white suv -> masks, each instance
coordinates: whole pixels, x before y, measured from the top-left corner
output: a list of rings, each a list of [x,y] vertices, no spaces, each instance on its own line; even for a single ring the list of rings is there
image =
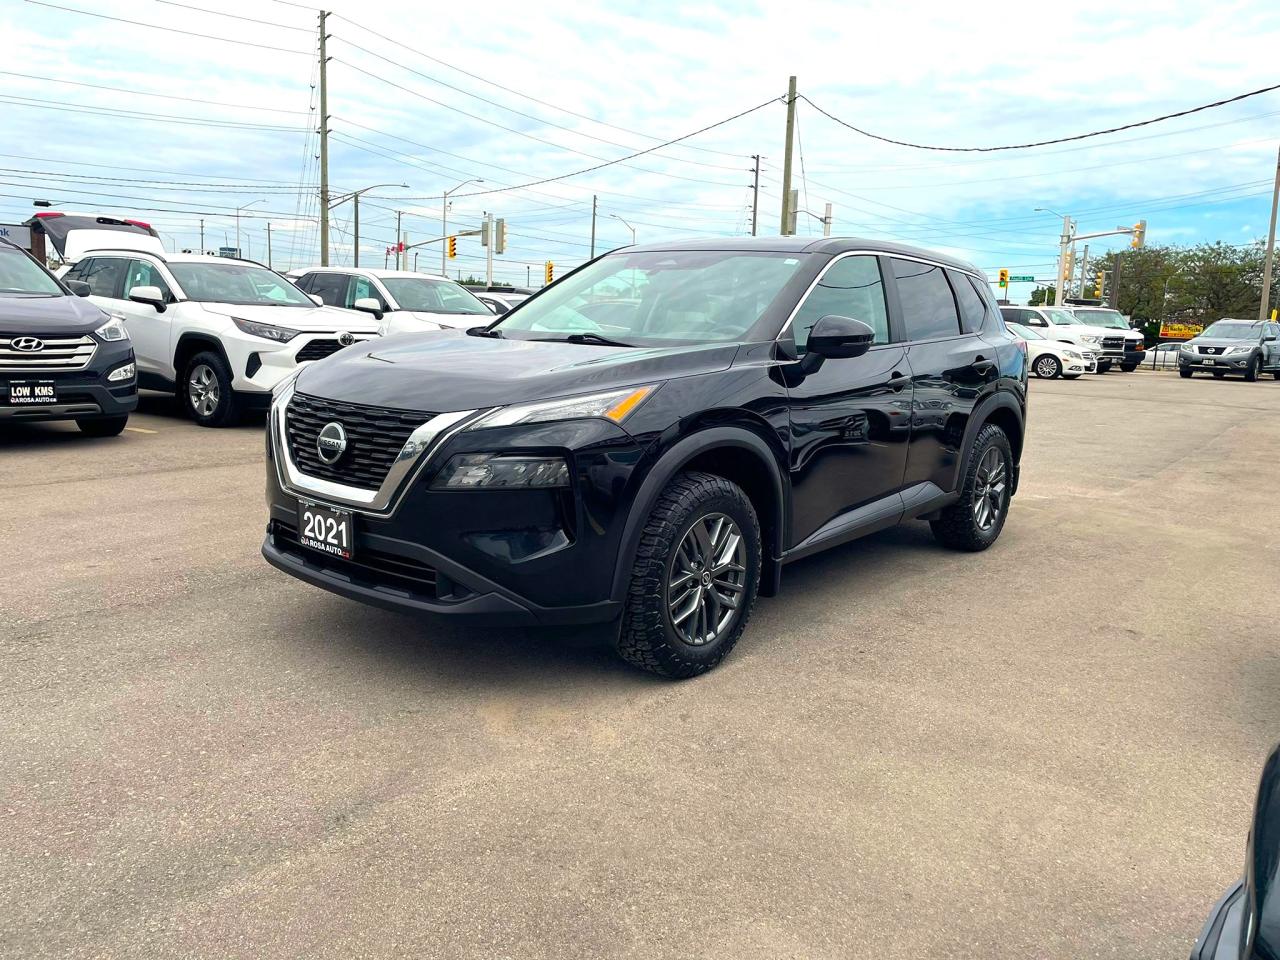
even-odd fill
[[[1046,339],[1075,345],[1082,354],[1093,354],[1092,359],[1096,361],[1096,372],[1104,373],[1111,367],[1111,360],[1104,355],[1104,342],[1107,331],[1087,325],[1073,315],[1069,310],[1061,308],[1034,306],[1029,307],[1001,306],[1001,314],[1007,324],[1017,324],[1033,330]]]
[[[464,329],[493,322],[495,313],[464,287],[445,277],[415,272],[351,267],[316,267],[290,271],[287,275],[305,292],[332,306],[365,311],[371,314],[379,321],[383,334],[389,334],[453,328]]]
[[[232,425],[246,408],[267,408],[273,387],[304,362],[324,358],[343,347],[379,336],[379,324],[370,316],[320,305],[278,274],[252,261],[196,255],[169,255],[126,249],[90,250],[64,274],[64,279],[83,281],[91,287],[90,299],[111,313],[123,315],[134,346],[140,387],[175,393],[188,414],[201,426]]]

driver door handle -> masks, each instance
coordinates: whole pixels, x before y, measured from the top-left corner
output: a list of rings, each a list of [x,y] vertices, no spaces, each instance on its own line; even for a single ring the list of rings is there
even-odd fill
[[[996,363],[979,356],[970,366],[976,373],[985,378],[996,370]]]
[[[901,392],[907,383],[907,379],[901,371],[895,370],[890,375],[890,387],[893,392]]]

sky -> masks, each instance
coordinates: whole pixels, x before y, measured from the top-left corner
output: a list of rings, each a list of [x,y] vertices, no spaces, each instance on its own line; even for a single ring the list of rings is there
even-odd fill
[[[496,281],[538,284],[547,259],[561,275],[590,256],[593,195],[598,253],[635,241],[642,243],[750,233],[754,155],[761,155],[758,232],[778,234],[788,75],[812,103],[855,127],[892,139],[946,146],[993,146],[1069,136],[1182,110],[1276,83],[1280,4],[1160,2],[1048,4],[792,2],[788,3],[664,2],[553,5],[333,0],[328,21],[329,175],[334,196],[379,183],[360,203],[361,263],[382,266],[397,223],[416,249],[418,270],[439,272],[442,193],[451,189],[450,232],[477,228],[487,212],[506,220],[508,249],[494,261]],[[0,223],[22,222],[38,198],[58,209],[136,217],[154,225],[169,249],[199,248],[202,219],[206,249],[235,244],[237,207],[244,255],[265,261],[270,223],[272,264],[279,271],[319,263],[317,8],[283,0],[52,0],[0,0]],[[801,99],[793,184],[800,192],[799,234],[821,235],[825,203],[833,204],[832,233],[903,241],[960,256],[995,277],[999,268],[1051,282],[1063,213],[1088,234],[1148,220],[1148,243],[1253,242],[1266,236],[1280,134],[1279,91],[1187,117],[1080,142],[998,153],[946,153],[885,144],[838,125]],[[331,263],[350,264],[354,250],[351,202],[332,210]],[[462,237],[448,275],[484,274],[484,252],[477,237]],[[609,162],[713,125],[713,129],[622,163]],[[1129,243],[1122,237],[1091,241],[1090,257]],[[1010,296],[1023,301],[1034,284],[1019,283]]]

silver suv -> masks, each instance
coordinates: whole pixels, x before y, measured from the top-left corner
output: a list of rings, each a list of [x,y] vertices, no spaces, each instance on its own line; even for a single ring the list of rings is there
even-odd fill
[[[1225,318],[1212,324],[1196,337],[1182,345],[1179,354],[1179,374],[1184,378],[1190,378],[1196,371],[1212,373],[1216,378],[1223,378],[1228,373],[1240,373],[1248,382],[1256,381],[1261,373],[1270,371],[1276,379],[1280,378],[1280,325],[1272,321],[1254,321]]]

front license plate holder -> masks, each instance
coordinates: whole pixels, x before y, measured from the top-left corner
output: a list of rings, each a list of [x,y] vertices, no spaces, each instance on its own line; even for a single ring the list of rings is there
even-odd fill
[[[303,547],[329,556],[351,561],[354,555],[355,517],[350,511],[336,509],[305,501],[298,501],[298,541]]]
[[[7,392],[7,403],[12,406],[35,406],[52,405],[57,403],[57,385],[55,381],[49,380],[15,380],[9,382]]]

